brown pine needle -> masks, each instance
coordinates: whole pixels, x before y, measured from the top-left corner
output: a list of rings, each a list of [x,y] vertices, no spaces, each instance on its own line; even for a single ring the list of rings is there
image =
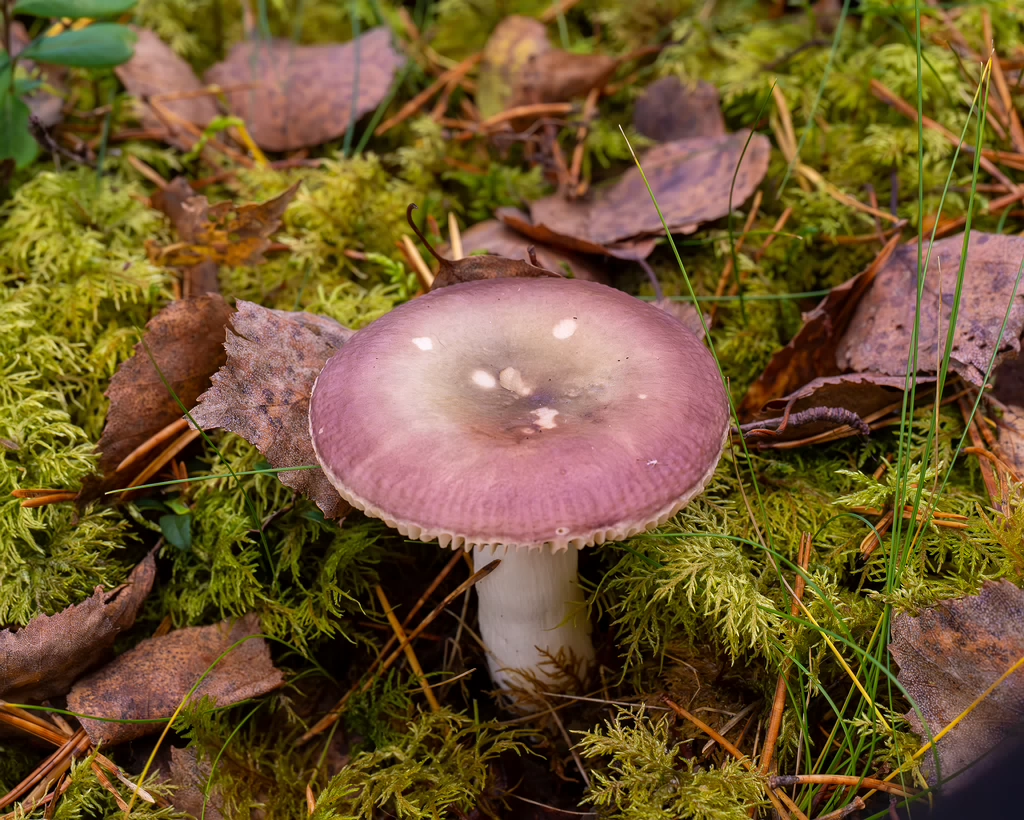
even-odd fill
[[[66,493],[71,491],[49,488],[22,488],[11,491],[11,496],[15,498],[32,498]]]
[[[855,812],[866,808],[866,804],[860,796],[856,796],[853,801],[845,806],[838,809],[825,815],[820,815],[814,820],[842,820]]]
[[[752,202],[741,233],[735,244],[735,254],[730,254],[726,260],[715,291],[715,297],[722,297],[733,278],[734,268],[734,260],[740,252],[749,233],[757,217],[763,196],[762,192],[758,189]],[[710,313],[709,325],[714,323],[719,305],[717,303],[712,306]]]
[[[463,247],[461,233],[458,222],[454,212],[449,212],[448,217],[449,239],[452,261],[457,261],[463,259],[465,255]]]
[[[67,770],[76,756],[86,750],[90,746],[90,741],[84,730],[80,729],[77,733],[70,738],[21,782],[0,799],[0,808],[4,808],[18,800],[30,791],[35,785],[51,775]]]
[[[477,53],[467,58],[457,65],[442,74],[426,89],[418,94],[403,106],[398,113],[381,124],[374,132],[374,136],[381,136],[389,130],[415,114],[436,94],[442,90],[451,80],[457,81],[463,77],[482,59],[482,53]]]
[[[771,777],[768,783],[774,788],[782,788],[800,785],[830,785],[848,787],[873,789],[906,798],[913,795],[901,786],[874,778],[861,778],[856,776],[827,774],[806,774],[804,775],[786,775]]]
[[[383,608],[387,618],[395,634],[402,645],[405,655],[411,667],[433,712],[439,712],[441,707],[428,682],[408,637],[397,618],[381,585],[377,584],[374,589]]]
[[[74,501],[78,497],[78,492],[68,491],[61,491],[50,495],[38,496],[28,499],[22,501],[20,505],[23,508],[37,508],[54,504]]]
[[[116,474],[122,472],[137,462],[140,458],[168,440],[177,436],[188,429],[188,419],[180,418],[169,424],[140,444],[119,463],[115,469]]]
[[[112,795],[120,810],[127,813],[129,810],[129,806],[123,799],[117,790],[101,769],[97,762],[93,761],[90,766],[93,773],[101,785]]]
[[[403,253],[416,275],[423,292],[429,292],[434,280],[434,275],[425,261],[411,238],[407,235],[403,235],[399,247]]]
[[[156,474],[172,459],[186,447],[201,436],[201,431],[190,429],[178,438],[152,462],[128,485],[129,489],[145,483]]]

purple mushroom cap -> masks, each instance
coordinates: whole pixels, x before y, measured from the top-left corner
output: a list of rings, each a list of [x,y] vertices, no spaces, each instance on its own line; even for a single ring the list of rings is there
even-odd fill
[[[592,282],[558,279],[494,279],[445,287],[402,305],[359,332],[326,364],[311,393],[310,414],[312,441],[318,459],[335,488],[352,505],[410,537],[457,547],[498,544],[521,547],[580,547],[626,538],[664,522],[704,489],[720,458],[729,426],[729,404],[713,358],[698,339],[673,317],[620,291]]]

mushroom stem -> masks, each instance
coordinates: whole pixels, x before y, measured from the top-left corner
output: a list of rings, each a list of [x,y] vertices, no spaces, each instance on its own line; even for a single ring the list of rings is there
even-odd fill
[[[583,679],[594,658],[585,599],[577,578],[578,550],[572,547],[554,552],[547,546],[537,549],[478,546],[474,548],[474,566],[482,566],[497,557],[503,562],[492,574],[477,584],[480,634],[488,650],[488,662],[493,681],[503,690],[562,691],[575,688]]]

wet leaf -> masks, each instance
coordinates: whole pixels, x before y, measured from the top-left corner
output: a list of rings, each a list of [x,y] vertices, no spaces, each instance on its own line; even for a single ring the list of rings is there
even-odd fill
[[[841,372],[836,360],[837,347],[863,295],[870,287],[897,247],[898,237],[893,237],[876,259],[863,271],[835,288],[812,310],[804,315],[804,324],[787,346],[775,354],[763,373],[749,389],[737,410],[741,418],[747,419],[757,415],[769,401],[786,396],[817,378],[837,375]]]
[[[141,101],[143,126],[149,129],[159,129],[166,132],[166,141],[183,150],[190,150],[198,138],[184,124],[191,124],[202,130],[219,114],[215,100],[211,95],[201,93],[204,87],[188,63],[176,54],[156,34],[146,29],[134,28],[138,38],[132,59],[115,69],[118,77],[130,93]],[[159,100],[160,114],[148,99],[158,95],[192,95],[176,99]]]
[[[951,370],[975,385],[982,385],[1024,255],[1024,238],[974,231],[971,235],[964,275],[963,292],[950,362]],[[841,370],[904,375],[914,323],[918,250],[913,243],[898,248],[860,301],[836,352],[836,363]],[[934,242],[922,299],[918,348],[920,372],[935,373],[945,346],[963,245],[963,234]],[[1024,327],[1024,288],[1019,288],[1010,312],[1006,330],[998,348],[997,363],[1009,354],[1019,353],[1021,332]]]
[[[634,126],[639,133],[661,142],[666,142],[694,137],[722,137],[727,133],[724,118],[721,110],[718,90],[711,84],[701,81],[693,88],[687,87],[677,77],[669,76],[660,79],[648,86],[636,104],[634,112]]]
[[[555,48],[550,44],[544,24],[534,19],[510,15],[495,28],[485,47],[481,64],[477,104],[482,116],[486,118],[507,109],[530,104],[567,101],[584,96],[593,88],[603,86],[614,72],[619,63],[613,58],[598,54],[584,55],[571,53]]]
[[[283,675],[272,663],[268,644],[261,638],[244,639],[260,633],[259,617],[251,613],[234,622],[227,621],[211,626],[180,629],[163,636],[145,640],[97,672],[79,681],[68,694],[68,706],[72,711],[108,719],[103,721],[81,717],[82,724],[93,743],[111,746],[161,731],[161,723],[116,723],[109,720],[142,720],[169,719],[194,685],[206,674],[193,696],[196,700],[209,696],[221,707],[264,695],[283,685]],[[238,642],[244,640],[212,668],[217,658]]]
[[[211,377],[224,362],[223,338],[231,310],[220,295],[208,295],[170,303],[147,324],[144,339],[164,377],[185,407],[190,407],[208,386]],[[110,403],[106,424],[98,446],[101,453],[100,466],[105,474],[111,474],[122,460],[137,447],[166,426],[182,417],[181,407],[165,385],[140,341],[133,357],[120,366],[106,393]]]
[[[570,274],[575,278],[608,283],[608,275],[604,267],[599,261],[543,244],[522,235],[496,220],[489,220],[473,226],[462,234],[463,252],[468,255],[476,251],[486,251],[491,254],[512,259],[528,259],[528,248],[532,246],[541,267],[564,275]]]
[[[898,678],[922,711],[925,726],[913,709],[906,714],[911,726],[925,741],[948,725],[1024,655],[1024,593],[1008,581],[986,583],[979,595],[942,603],[916,617],[898,615],[893,622],[890,649],[900,668]],[[1018,670],[998,687],[937,744],[940,769],[937,773],[932,752],[921,758],[922,770],[933,785],[940,774],[945,779],[976,761],[1000,744],[1024,718],[1024,670]],[[969,775],[951,782],[954,787],[971,779]]]
[[[329,319],[305,313],[272,310],[239,300],[224,347],[228,362],[213,376],[211,388],[199,398],[199,404],[192,412],[193,419],[204,429],[223,428],[239,435],[258,448],[274,468],[317,465],[310,437],[308,416],[309,398],[315,380],[326,362],[354,332]],[[313,500],[329,519],[343,516],[349,509],[320,469],[276,473],[281,482]]]
[[[695,138],[667,143],[653,147],[640,162],[672,233],[692,233],[700,224],[727,216],[730,206],[737,209],[754,192],[766,173],[771,149],[769,139],[754,133],[744,153],[749,132],[742,131],[720,138]],[[614,183],[584,201],[570,201],[556,195],[531,203],[528,221],[506,209],[499,210],[498,217],[515,229],[542,240],[571,250],[606,253],[624,258],[637,258],[639,251],[630,256],[616,251],[618,244],[653,238],[663,234],[662,224],[640,172],[633,167]],[[734,189],[732,182],[738,164],[739,170]]]
[[[396,73],[405,64],[405,58],[392,47],[390,30],[384,26],[368,31],[356,40],[340,45],[297,46],[289,40],[247,41],[234,46],[227,60],[212,67],[205,75],[206,81],[226,88],[229,111],[244,119],[254,140],[265,150],[287,151],[320,145],[345,133],[353,116],[357,119],[376,108],[386,96]],[[243,89],[230,90],[233,86],[254,85]],[[353,93],[358,82],[358,95]]]
[[[264,253],[271,245],[270,236],[279,229],[284,213],[296,194],[301,183],[297,182],[278,196],[259,204],[245,204],[237,207],[228,200],[210,206],[204,196],[194,196],[179,202],[174,201],[182,192],[162,193],[154,198],[158,206],[171,217],[183,241],[163,248],[151,244],[148,249],[152,258],[162,264],[180,267],[189,267],[207,262],[230,266],[254,266],[264,262]]]
[[[138,612],[152,588],[156,575],[155,557],[150,553],[132,572],[125,586],[111,591],[97,587],[93,596],[52,616],[39,615],[17,632],[6,630],[0,631],[0,696],[11,702],[36,702],[65,694],[79,677],[103,658],[104,653],[112,646],[117,635],[133,625]]]

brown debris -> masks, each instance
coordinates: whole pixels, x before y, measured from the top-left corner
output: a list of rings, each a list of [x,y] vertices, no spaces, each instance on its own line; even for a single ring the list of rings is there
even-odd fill
[[[1018,357],[1006,362],[996,369],[993,380],[994,384],[993,396],[1002,406],[1002,415],[998,424],[998,442],[1000,453],[1019,474],[1024,476],[1024,361]],[[979,415],[976,420],[981,430],[986,422],[981,418],[979,409]]]
[[[106,425],[98,446],[101,453],[100,466],[105,476],[113,474],[122,460],[138,446],[182,416],[182,408],[169,391],[173,390],[185,407],[190,407],[210,383],[210,378],[225,361],[223,346],[224,331],[232,310],[218,294],[171,302],[147,324],[144,338],[149,354],[141,342],[135,347],[135,355],[121,366],[113,378],[106,394],[110,402]],[[166,387],[149,356],[150,352],[167,382]]]
[[[271,310],[249,302],[239,301],[224,346],[227,356],[226,364],[212,377],[212,387],[201,396],[191,415],[202,429],[222,428],[238,434],[257,447],[274,468],[317,465],[310,437],[308,418],[309,397],[315,380],[327,360],[346,342],[353,332],[330,319],[305,313]],[[276,475],[281,482],[313,500],[328,519],[344,516],[349,509],[320,469],[282,472]]]
[[[155,580],[156,568],[154,556],[151,552],[132,572],[125,586],[109,591],[97,587],[93,596],[52,616],[39,615],[17,632],[6,630],[0,631],[0,696],[15,702],[36,702],[65,694],[81,675],[103,658],[119,633],[131,627]]]
[[[197,818],[204,817],[208,820],[224,820],[224,799],[219,789],[215,787],[211,790],[207,801],[205,793],[213,769],[209,761],[199,762],[194,747],[183,748],[171,747],[170,752],[169,783],[176,787],[171,798],[175,810]]]
[[[504,19],[493,31],[484,49],[480,68],[476,103],[482,118],[489,118],[511,106],[516,78],[532,59],[552,50],[544,24],[531,18],[513,15]]]
[[[663,142],[696,137],[723,137],[727,133],[723,114],[721,110],[718,90],[711,84],[701,81],[693,88],[689,88],[674,76],[666,76],[648,86],[636,104],[634,112],[634,126],[638,132],[652,139]]]
[[[153,196],[154,206],[170,217],[182,241],[163,248],[150,244],[147,249],[151,257],[160,264],[187,268],[209,262],[219,265],[238,266],[254,266],[264,262],[264,254],[271,246],[270,236],[279,229],[285,212],[296,194],[301,183],[297,182],[278,196],[264,202],[239,205],[226,200],[210,207],[205,195],[185,197],[182,185],[176,181]]]
[[[978,595],[944,602],[916,617],[897,615],[893,622],[890,649],[900,669],[897,677],[921,710],[927,729],[913,708],[906,717],[924,742],[951,723],[1024,655],[1024,593],[1008,581],[986,583]],[[936,745],[941,772],[936,772],[934,750],[926,752],[920,762],[928,781],[934,784],[938,775],[947,778],[995,749],[1024,717],[1024,670],[1019,670],[1002,683]],[[966,776],[953,781],[951,787],[957,787],[970,778]]]
[[[581,255],[533,241],[511,229],[498,220],[490,220],[474,225],[462,234],[462,246],[466,255],[479,251],[486,251],[491,254],[514,259],[528,259],[528,248],[533,247],[541,268],[560,273],[570,272],[574,278],[607,283],[609,278],[606,270],[599,260],[593,260]]]
[[[767,170],[771,149],[769,140],[762,135],[742,131],[720,138],[696,138],[665,143],[650,150],[640,161],[670,230],[674,233],[693,233],[700,224],[727,216],[730,207],[739,208],[760,184]],[[663,226],[639,170],[632,168],[611,186],[583,201],[571,202],[557,195],[531,203],[529,217],[508,209],[500,209],[497,216],[506,224],[537,239],[576,251],[607,254],[621,258],[644,258],[653,248],[653,237],[663,236]],[[731,181],[742,156],[734,187]]]
[[[230,111],[245,121],[254,140],[263,150],[288,151],[321,145],[344,134],[353,116],[357,119],[376,108],[386,96],[396,73],[405,64],[405,57],[392,48],[390,29],[378,26],[355,40],[341,45],[299,46],[288,40],[246,41],[235,46],[226,60],[212,67],[206,74],[206,81],[225,87],[259,83],[261,87],[226,92]],[[358,94],[354,95],[354,85],[358,78]]]
[[[212,664],[234,644],[260,632],[259,619],[253,612],[234,622],[227,621],[211,626],[180,629],[158,638],[146,639],[96,673],[78,682],[68,696],[68,708],[81,714],[97,716],[108,720],[79,719],[94,744],[115,745],[163,730],[161,723],[116,723],[109,720],[142,720],[169,719],[197,682],[206,675],[190,699],[213,698],[221,707],[266,694],[283,685],[283,675],[273,665],[267,643],[261,638],[250,638],[234,648],[211,670]]]
[[[950,368],[975,386],[983,383],[1024,254],[1024,238],[974,231],[971,235],[958,320],[950,361]],[[904,374],[914,322],[918,255],[916,245],[909,244],[897,249],[858,304],[849,326],[836,351],[836,364],[841,370],[866,371],[898,376]],[[919,372],[935,373],[944,351],[964,239],[961,235],[934,242],[922,301],[918,349]],[[1024,323],[1024,288],[1019,287],[995,361],[1020,351],[1020,338]]]
[[[219,114],[215,99],[208,93],[187,62],[180,57],[151,30],[133,26],[137,39],[132,60],[115,68],[115,73],[128,91],[139,100],[142,108],[142,123],[144,128],[165,132],[165,140],[181,150],[190,150],[196,141],[196,137],[183,123],[203,129]],[[153,97],[168,97],[159,101],[159,113],[149,101]]]

